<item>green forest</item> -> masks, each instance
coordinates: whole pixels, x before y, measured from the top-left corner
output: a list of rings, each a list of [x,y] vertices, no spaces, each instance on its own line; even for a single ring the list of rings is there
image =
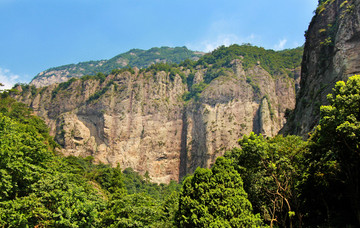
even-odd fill
[[[57,152],[58,145],[49,134],[46,124],[22,103],[17,102],[9,95],[12,91],[2,91],[0,102],[0,227],[345,227],[357,227],[360,223],[359,165],[360,131],[360,76],[352,76],[345,82],[337,82],[332,94],[328,95],[329,106],[320,106],[321,119],[314,131],[310,132],[307,142],[297,136],[285,136],[279,135],[272,138],[252,133],[238,140],[239,147],[226,152],[224,156],[218,158],[211,169],[199,168],[191,175],[186,176],[180,183],[160,184],[152,183],[148,175],[141,176],[130,168],[124,169],[103,164],[93,164],[93,158],[64,157]],[[202,62],[223,65],[227,62],[211,62],[205,55]]]

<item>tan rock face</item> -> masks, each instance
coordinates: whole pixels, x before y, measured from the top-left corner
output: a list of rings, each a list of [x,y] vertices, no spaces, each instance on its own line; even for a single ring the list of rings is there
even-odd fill
[[[347,80],[348,77],[360,73],[360,1],[356,0],[342,1],[344,0],[335,0],[326,5],[325,10],[315,15],[311,23],[307,32],[302,65],[301,80],[300,89],[296,104],[296,108],[289,122],[281,132],[285,133],[305,135],[317,124],[320,117],[319,109],[321,105],[327,104],[326,95],[332,93],[332,89],[337,81],[342,80]]]
[[[172,82],[168,73],[162,72],[155,73],[147,72],[140,73],[136,68],[135,73],[124,72],[117,75],[109,75],[103,83],[95,79],[77,80],[66,86],[54,85],[40,89],[33,95],[29,92],[24,92],[15,98],[32,106],[37,114],[43,117],[51,128],[51,132],[62,146],[64,155],[93,156],[96,161],[114,165],[119,164],[123,168],[131,167],[142,174],[148,171],[152,181],[165,183],[171,180],[178,180],[186,174],[195,170],[197,166],[208,167],[226,150],[236,146],[238,138],[253,131],[270,136],[275,135],[285,122],[284,114],[286,109],[294,109],[295,99],[295,81],[286,75],[272,76],[258,65],[245,71],[242,67],[240,59],[232,62],[234,68],[225,75],[213,80],[202,93],[198,101],[183,102],[182,96],[187,88],[178,74]],[[194,74],[194,83],[200,83],[207,69],[199,69]],[[187,69],[186,74],[190,73]]]

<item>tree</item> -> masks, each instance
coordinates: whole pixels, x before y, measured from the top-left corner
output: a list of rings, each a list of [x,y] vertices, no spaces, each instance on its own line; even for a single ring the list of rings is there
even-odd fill
[[[87,183],[84,179],[79,176],[68,173],[61,169],[62,159],[57,157],[48,147],[44,142],[47,142],[36,127],[30,123],[24,124],[10,118],[0,113],[0,223],[0,227],[25,227],[30,226],[35,227],[50,226],[73,227],[86,227],[100,223],[100,212],[104,206],[104,200],[100,197],[98,192]]]
[[[180,227],[254,227],[261,226],[261,222],[260,218],[252,213],[252,206],[248,199],[243,187],[242,179],[231,164],[230,160],[220,156],[216,161],[212,169],[197,168],[193,176],[190,176],[185,179],[180,195],[179,203],[178,220]]]
[[[336,83],[333,94],[327,96],[330,105],[321,107],[321,118],[319,124],[310,138],[310,153],[308,157],[309,162],[308,175],[304,187],[308,192],[305,199],[310,203],[322,199],[314,210],[323,215],[325,221],[330,224],[338,221],[341,223],[355,223],[358,227],[360,224],[360,139],[360,76],[356,75],[349,78],[347,82],[340,81]]]
[[[302,215],[300,211],[300,202],[297,201],[299,194],[297,187],[301,179],[302,169],[301,162],[305,148],[305,143],[300,137],[292,136],[284,137],[280,135],[273,138],[265,138],[261,135],[252,133],[248,136],[244,136],[239,142],[241,149],[235,148],[224,156],[232,159],[234,167],[238,170],[244,181],[244,189],[249,195],[249,199],[254,207],[255,211],[260,213],[265,220],[269,222],[271,228],[275,224],[284,227],[292,227],[294,218],[297,218],[297,224],[301,225]]]
[[[165,220],[164,213],[158,201],[157,201],[148,195],[144,193],[136,193],[138,194],[125,195],[125,194],[121,197],[116,198],[110,201],[108,209],[105,213],[103,221],[103,227],[157,227],[162,227],[160,224]]]
[[[40,175],[44,170],[45,162],[51,158],[52,154],[47,150],[47,146],[43,143],[44,139],[33,126],[22,124],[12,120],[8,117],[4,116],[0,113],[0,173],[1,177],[0,190],[0,200],[11,200],[28,194],[30,190],[31,185],[40,179]]]

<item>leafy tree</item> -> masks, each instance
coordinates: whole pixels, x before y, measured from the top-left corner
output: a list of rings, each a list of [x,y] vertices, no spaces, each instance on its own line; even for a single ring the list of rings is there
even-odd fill
[[[64,157],[57,155],[54,150],[56,144],[52,145],[53,141],[49,134],[45,123],[40,118],[33,115],[32,111],[23,104],[17,102],[4,91],[0,99],[0,227],[101,227],[105,226],[120,227],[155,227],[173,227],[178,203],[178,194],[179,184],[172,182],[168,185],[151,183],[149,176],[145,178],[132,170],[122,171],[119,166],[115,167],[103,164],[93,164],[93,157],[81,158],[72,156]],[[136,194],[127,194],[127,188],[130,192]]]
[[[241,149],[236,148],[224,155],[232,160],[234,165],[244,180],[244,188],[249,195],[249,201],[254,205],[255,212],[260,212],[263,218],[270,223],[271,228],[274,224],[284,227],[292,227],[294,218],[297,218],[297,224],[301,224],[302,216],[300,209],[300,202],[297,201],[300,192],[296,189],[301,180],[302,171],[305,167],[302,167],[303,152],[305,149],[305,143],[300,137],[292,136],[284,137],[280,135],[273,138],[265,138],[261,135],[252,133],[248,136],[244,136],[239,142]]]
[[[110,202],[109,208],[106,212],[103,221],[103,225],[107,227],[157,227],[165,220],[164,213],[161,209],[159,202],[147,195],[143,193],[138,193],[140,194],[124,195],[111,201]]]
[[[97,196],[97,192],[79,176],[74,176],[59,169],[62,160],[56,157],[44,142],[46,141],[34,125],[21,123],[11,119],[0,113],[0,175],[1,179],[0,186],[0,226],[13,226],[17,227],[36,226],[44,226],[48,225],[53,226],[72,227],[87,226],[98,223],[100,219],[99,213],[104,205],[103,200]]]
[[[47,151],[47,147],[43,142],[44,138],[38,133],[35,127],[18,123],[0,113],[0,173],[1,177],[0,190],[0,200],[11,200],[28,194],[30,190],[31,185],[40,179],[40,174],[45,170],[44,163],[52,157],[51,152]]]
[[[351,224],[360,226],[360,137],[360,75],[350,77],[346,83],[342,81],[337,82],[333,90],[335,94],[330,94],[327,96],[330,105],[321,107],[321,118],[319,124],[310,138],[310,152],[308,158],[308,169],[307,178],[304,184],[304,193],[309,211],[318,214],[318,218],[310,219],[310,222],[322,221],[328,224]]]
[[[216,161],[214,166],[210,169],[197,168],[193,176],[190,176],[185,179],[180,195],[179,204],[178,221],[180,227],[256,227],[261,225],[261,220],[252,213],[252,207],[243,188],[242,179],[231,164],[231,162],[223,157],[219,157]]]

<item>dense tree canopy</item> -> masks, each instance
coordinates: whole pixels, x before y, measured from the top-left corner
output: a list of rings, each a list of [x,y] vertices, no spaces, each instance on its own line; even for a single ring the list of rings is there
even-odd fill
[[[239,174],[235,170],[230,161],[220,156],[216,161],[215,165],[210,169],[197,168],[193,176],[188,177],[184,182],[180,196],[180,200],[178,218],[180,227],[249,227],[260,226],[261,222],[260,218],[252,213],[252,207],[243,188],[242,180]]]
[[[106,226],[121,227],[148,227],[153,226],[172,227],[176,210],[178,184],[173,182],[169,185],[160,185],[154,184],[142,176],[132,171],[123,172],[120,168],[102,164],[92,164],[92,157],[84,158],[58,156],[54,149],[57,145],[49,135],[45,123],[39,118],[33,115],[31,110],[24,105],[15,101],[6,94],[1,94],[0,106],[0,227],[102,227]],[[127,194],[128,189],[131,194]]]
[[[292,136],[282,137],[281,135],[273,138],[269,138],[265,139],[262,135],[257,135],[252,133],[248,136],[244,136],[239,142],[241,149],[235,148],[224,156],[232,159],[233,164],[244,180],[244,188],[249,195],[249,201],[253,204],[255,211],[261,213],[263,219],[267,221],[271,227],[274,225],[285,227],[292,227],[294,219],[296,224],[301,224],[301,215],[299,203],[297,199],[299,195],[297,188],[301,179],[302,170],[305,168],[301,166],[301,162],[305,148],[305,143],[300,137]]]

